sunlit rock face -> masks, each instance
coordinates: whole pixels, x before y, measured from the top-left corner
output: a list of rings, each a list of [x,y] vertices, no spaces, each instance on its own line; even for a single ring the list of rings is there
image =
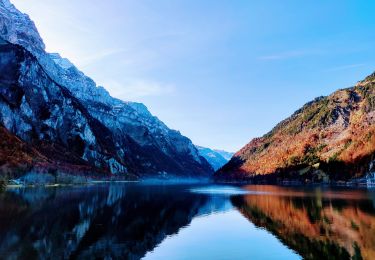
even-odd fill
[[[29,16],[20,12],[11,4],[9,0],[0,0],[0,30],[1,38],[15,44],[21,45],[31,52],[35,55],[38,56],[43,54],[45,46],[36,28],[34,23],[30,20]]]
[[[366,175],[370,176],[373,171],[373,162],[375,158],[375,72],[351,88],[341,89],[325,97],[319,97],[305,105],[291,116],[278,124],[268,133],[262,137],[254,139],[240,150],[233,157],[216,175],[219,179],[260,179],[296,180],[304,182],[352,181],[361,178],[363,182],[367,182]]]
[[[176,131],[170,129],[162,122],[151,114],[143,104],[123,101],[114,98],[102,87],[96,86],[95,82],[80,71],[68,60],[55,53],[51,54],[45,52],[43,43],[33,23],[27,15],[21,13],[7,0],[0,0],[0,7],[0,123],[8,130],[36,148],[44,155],[55,161],[77,165],[85,165],[114,174],[124,174],[131,173],[137,175],[169,174],[195,176],[206,176],[213,170],[205,159],[200,156],[191,141]]]

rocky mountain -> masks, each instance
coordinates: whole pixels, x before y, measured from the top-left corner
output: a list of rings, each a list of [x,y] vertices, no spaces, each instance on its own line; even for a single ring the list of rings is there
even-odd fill
[[[225,160],[229,161],[232,157],[234,154],[233,152],[229,152],[222,150],[214,149],[213,151],[221,155]]]
[[[17,174],[17,171],[27,171],[30,166],[37,161],[44,162],[48,160],[31,146],[21,140],[12,134],[6,129],[4,127],[0,127],[0,172],[4,173],[8,176],[12,174],[12,173]]]
[[[254,139],[234,155],[232,159],[215,176],[220,179],[240,180],[244,179],[259,180],[290,180],[322,182],[346,180],[363,177],[373,178],[375,169],[375,72],[353,87],[339,90],[326,97],[319,97],[303,106],[290,117],[280,123],[271,131],[262,137]]]
[[[32,149],[27,153],[34,159],[27,162],[29,170],[42,160],[45,166],[55,171],[61,168],[83,168],[92,171],[125,176],[135,175],[140,176],[160,174],[164,176],[168,174],[190,176],[208,176],[212,169],[205,159],[201,157],[192,142],[177,131],[170,129],[156,117],[151,114],[143,104],[124,101],[111,97],[107,91],[81,72],[68,60],[57,54],[46,53],[43,41],[40,37],[34,24],[27,15],[20,12],[7,0],[0,0],[0,129],[6,131],[10,141],[15,138]],[[19,158],[13,161],[23,164],[23,160]],[[3,146],[0,150],[6,150]]]
[[[230,155],[231,153],[219,150],[214,150],[212,149],[199,146],[196,146],[200,155],[205,158],[215,171],[219,169],[229,161],[231,157]]]

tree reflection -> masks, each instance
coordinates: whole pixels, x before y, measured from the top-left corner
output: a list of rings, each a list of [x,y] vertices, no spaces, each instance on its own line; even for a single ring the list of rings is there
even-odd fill
[[[365,190],[361,191],[326,190],[319,188],[308,191],[300,189],[271,186],[249,186],[245,189],[263,193],[263,195],[234,196],[231,200],[234,206],[247,218],[257,226],[264,228],[274,234],[286,245],[297,252],[306,259],[375,259],[375,214],[371,192]]]

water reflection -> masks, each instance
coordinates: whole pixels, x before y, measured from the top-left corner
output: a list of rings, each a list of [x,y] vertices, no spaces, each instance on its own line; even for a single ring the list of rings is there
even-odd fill
[[[0,258],[47,258],[51,259],[70,258],[89,258],[93,256],[99,258],[110,257],[115,258],[138,259],[144,256],[146,252],[152,249],[168,235],[175,233],[182,227],[190,223],[194,216],[215,211],[216,207],[220,208],[223,204],[212,198],[197,194],[193,195],[188,192],[182,192],[182,188],[178,186],[169,187],[157,186],[143,186],[141,189],[135,185],[120,185],[66,188],[21,189],[9,191],[0,195]]]
[[[203,246],[210,255],[232,255],[234,260],[238,256],[273,257],[283,254],[285,258],[296,257],[293,250],[306,259],[375,259],[375,193],[367,190],[346,190],[291,188],[272,186],[255,186],[237,187],[202,185],[168,185],[107,184],[81,187],[12,189],[0,194],[0,259],[31,259],[104,258],[139,259],[145,256],[147,252],[155,252],[149,257],[169,253],[177,245],[183,248],[187,247],[191,249],[173,254],[189,259],[199,256],[204,259],[204,251],[193,251]],[[158,248],[167,237],[169,242]],[[178,236],[182,229],[184,234]]]
[[[258,227],[264,228],[275,235],[285,244],[297,252],[306,259],[375,259],[375,210],[373,202],[374,192],[365,190],[327,190],[320,188],[310,190],[272,186],[246,186],[246,190],[266,193],[261,196],[254,195],[236,196],[231,198],[232,202],[242,214]]]

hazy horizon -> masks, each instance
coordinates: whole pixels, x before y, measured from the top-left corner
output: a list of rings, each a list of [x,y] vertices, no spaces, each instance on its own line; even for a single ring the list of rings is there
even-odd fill
[[[77,0],[45,0],[31,1],[11,0],[21,11],[27,13],[36,24],[49,52],[57,52],[69,59],[82,71],[108,90],[113,96],[124,100],[144,103],[151,112],[170,127],[180,131],[197,145],[235,152],[255,137],[261,136],[304,104],[317,96],[326,95],[340,88],[349,87],[374,71],[375,54],[372,49],[375,42],[375,35],[368,33],[375,24],[372,11],[375,4],[364,1],[315,1],[311,3],[302,3],[298,1],[240,1],[236,2],[216,1],[165,1]]]

